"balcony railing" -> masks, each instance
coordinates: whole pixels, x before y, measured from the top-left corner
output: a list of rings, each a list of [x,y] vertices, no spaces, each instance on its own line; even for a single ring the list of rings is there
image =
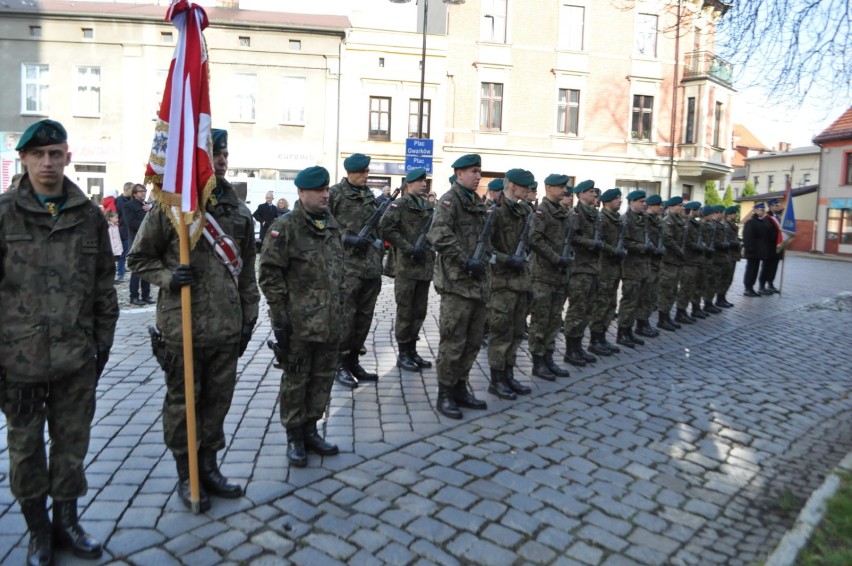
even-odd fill
[[[732,87],[733,68],[732,64],[709,52],[700,51],[685,53],[685,60],[684,79],[708,78],[716,81],[728,87]]]

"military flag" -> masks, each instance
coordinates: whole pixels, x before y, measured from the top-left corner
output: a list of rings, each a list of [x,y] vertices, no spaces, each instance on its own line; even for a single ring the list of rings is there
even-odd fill
[[[777,252],[780,253],[792,243],[796,235],[796,224],[792,193],[792,182],[794,169],[792,166],[786,188],[784,200],[784,210],[782,219],[779,226],[779,240],[777,244]]]

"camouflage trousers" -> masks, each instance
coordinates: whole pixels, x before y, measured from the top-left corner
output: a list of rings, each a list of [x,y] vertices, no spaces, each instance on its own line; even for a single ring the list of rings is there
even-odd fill
[[[640,310],[640,305],[648,291],[648,277],[640,279],[622,279],[622,293],[618,308],[618,327],[632,327]]]
[[[663,312],[669,313],[674,305],[678,295],[681,278],[682,267],[677,265],[666,263],[662,263],[659,275],[659,280],[657,296],[658,298],[658,309]]]
[[[358,351],[363,346],[371,328],[377,298],[381,289],[381,278],[371,279],[365,279],[354,277],[345,277],[343,285],[344,304],[343,309],[343,330],[338,350],[342,354],[353,351]]]
[[[717,281],[716,292],[718,295],[722,296],[726,294],[732,283],[736,266],[736,261],[729,260],[721,266],[719,280]]]
[[[237,341],[233,343],[224,343],[214,346],[193,348],[194,392],[195,397],[197,446],[217,452],[225,447],[224,422],[231,405],[236,379],[236,371],[239,354],[239,345]],[[165,444],[176,456],[188,453],[186,406],[182,349],[180,345],[167,344],[168,351],[176,360],[166,373],[166,384],[167,388],[163,409],[163,429]]]
[[[700,299],[699,277],[703,274],[703,266],[699,265],[684,265],[681,269],[681,282],[677,297],[677,309],[685,309],[691,304],[697,303]]]
[[[18,500],[28,500],[49,495],[56,501],[75,499],[87,494],[87,484],[84,469],[84,461],[88,451],[91,425],[95,409],[95,395],[97,383],[95,360],[93,358],[77,371],[53,381],[36,383],[16,381],[14,375],[7,376],[3,385],[5,401],[2,408],[6,418],[9,465],[9,481],[12,493]],[[49,460],[47,455],[44,436],[46,422],[50,439]]]
[[[441,299],[439,321],[440,339],[436,367],[439,384],[446,386],[453,386],[459,381],[467,381],[469,373],[481,347],[487,311],[485,302],[477,299],[468,299],[452,293],[443,293]]]
[[[554,286],[539,284],[533,284],[533,296],[530,307],[531,313],[528,342],[530,353],[536,356],[542,356],[555,350],[555,339],[559,332],[563,309],[566,298],[565,287]]]
[[[711,303],[712,305],[719,284],[721,280],[724,264],[717,259],[713,258],[707,262],[705,267],[704,282],[702,293],[705,303]]]
[[[592,309],[595,295],[597,291],[597,276],[593,274],[581,273],[573,273],[569,279],[568,290],[568,296],[569,306],[565,317],[564,330],[565,336],[572,338],[582,337],[586,328],[592,320]]]
[[[650,266],[646,292],[640,300],[639,306],[636,317],[639,320],[647,321],[652,313],[658,310],[658,295],[660,263],[656,263],[652,262]]]
[[[606,279],[601,278],[600,289],[594,295],[592,307],[590,327],[591,331],[598,332],[606,332],[610,325],[614,317],[616,310],[618,289],[620,278]]]
[[[528,309],[527,291],[520,292],[507,289],[492,290],[488,307],[488,321],[490,329],[488,344],[488,359],[490,367],[499,370],[503,370],[508,366],[515,367],[517,351],[522,340]]]
[[[307,422],[314,422],[321,419],[329,402],[336,364],[334,356],[328,354],[336,350],[336,344],[298,341],[291,341],[286,357],[285,368],[282,374],[280,385],[280,419],[285,429],[295,428]]]
[[[431,281],[427,280],[418,280],[397,276],[394,283],[394,293],[397,310],[396,314],[395,335],[398,342],[403,343],[413,342],[417,340],[427,313],[428,298]]]

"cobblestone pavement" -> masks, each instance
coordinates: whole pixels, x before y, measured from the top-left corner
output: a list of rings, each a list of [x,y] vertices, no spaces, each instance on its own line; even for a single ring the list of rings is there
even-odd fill
[[[106,544],[103,563],[142,564],[480,564],[754,564],[767,556],[793,521],[804,501],[852,446],[852,293],[852,264],[791,255],[786,268],[783,297],[743,298],[736,283],[729,297],[737,306],[691,327],[650,340],[646,346],[603,360],[553,384],[529,378],[531,363],[524,343],[517,373],[535,387],[532,395],[515,402],[501,401],[486,393],[487,354],[483,349],[471,376],[476,392],[490,403],[487,412],[465,411],[464,421],[448,421],[435,412],[436,378],[434,370],[403,374],[394,366],[392,283],[384,286],[364,365],[378,368],[381,381],[351,391],[335,387],[325,428],[329,439],[341,445],[342,455],[321,459],[311,454],[308,469],[289,469],[285,458],[286,438],[277,413],[279,375],[264,344],[271,331],[265,315],[240,366],[240,376],[228,422],[223,472],[248,484],[246,497],[236,500],[215,499],[208,514],[192,515],[174,495],[175,465],[163,446],[160,417],[164,381],[149,351],[146,328],[153,320],[153,307],[123,311],[109,367],[100,384],[87,473],[91,489],[80,505],[85,526]],[[25,523],[9,492],[5,433],[0,435],[0,563],[23,564],[26,547]],[[422,353],[438,353],[437,296],[419,344]],[[61,552],[57,563],[77,564],[70,554]]]

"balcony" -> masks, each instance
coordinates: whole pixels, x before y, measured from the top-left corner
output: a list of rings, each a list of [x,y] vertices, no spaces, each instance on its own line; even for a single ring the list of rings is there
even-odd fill
[[[684,81],[694,79],[710,79],[728,88],[732,88],[733,66],[732,64],[709,52],[701,51],[686,53],[685,56]]]

